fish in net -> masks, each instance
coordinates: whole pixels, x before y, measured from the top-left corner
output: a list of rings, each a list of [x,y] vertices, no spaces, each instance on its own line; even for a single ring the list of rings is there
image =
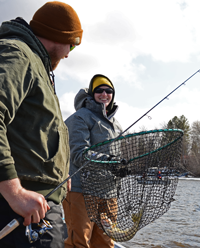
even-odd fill
[[[81,183],[87,211],[90,220],[96,223],[109,237],[118,242],[124,242],[133,238],[137,231],[157,219],[169,210],[178,182],[178,175],[185,170],[181,165],[182,143],[183,131],[178,129],[162,129],[160,130],[153,130],[130,134],[100,143],[90,147],[83,153],[83,162],[85,165],[81,172]]]

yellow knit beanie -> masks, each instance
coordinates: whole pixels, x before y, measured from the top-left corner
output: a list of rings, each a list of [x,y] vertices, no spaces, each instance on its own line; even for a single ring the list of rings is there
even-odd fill
[[[92,91],[93,93],[94,89],[101,85],[107,85],[112,88],[113,88],[113,86],[110,81],[106,78],[101,76],[97,76],[96,78],[95,76],[92,87]]]
[[[78,45],[81,43],[82,36],[83,30],[82,30],[80,21],[78,16],[74,9],[69,5],[65,3],[57,1],[51,1],[53,2],[48,2],[41,7],[41,8],[36,11],[31,21],[30,20],[30,25],[35,35],[57,42],[65,44]]]

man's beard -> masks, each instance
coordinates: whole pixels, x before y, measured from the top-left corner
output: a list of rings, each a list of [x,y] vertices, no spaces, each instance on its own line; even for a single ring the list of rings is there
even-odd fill
[[[53,59],[52,61],[52,65],[51,63],[52,67],[52,70],[55,70],[60,61],[61,60],[53,62]]]
[[[49,50],[49,54],[51,61],[52,70],[55,70],[61,59],[62,58],[58,58],[56,49],[55,48],[53,49],[50,51]]]

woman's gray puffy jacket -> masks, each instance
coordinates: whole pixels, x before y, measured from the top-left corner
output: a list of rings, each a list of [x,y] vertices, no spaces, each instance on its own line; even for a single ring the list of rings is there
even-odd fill
[[[78,169],[82,166],[82,155],[85,150],[86,149],[93,145],[106,140],[112,139],[118,136],[122,132],[122,128],[114,116],[118,108],[118,106],[114,104],[112,113],[107,117],[104,107],[104,104],[97,103],[88,93],[88,89],[81,89],[76,96],[74,104],[75,106],[76,112],[69,117],[65,122],[68,128],[69,133],[70,155],[70,170],[69,174],[72,175]],[[72,187],[71,191],[76,192],[82,192],[80,178],[80,171],[72,177]]]

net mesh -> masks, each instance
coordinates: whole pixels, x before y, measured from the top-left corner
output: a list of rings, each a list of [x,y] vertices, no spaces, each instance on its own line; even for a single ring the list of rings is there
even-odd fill
[[[178,182],[178,175],[182,169],[180,163],[182,148],[182,138],[183,134],[182,130],[174,129],[166,129],[164,130],[156,130],[131,134],[117,138],[116,140],[109,140],[91,147],[84,153],[83,158],[85,165],[81,173],[81,180],[84,198],[87,211],[90,220],[96,223],[109,237],[118,242],[123,242],[132,239],[138,230],[147,225],[167,212],[173,199]]]

